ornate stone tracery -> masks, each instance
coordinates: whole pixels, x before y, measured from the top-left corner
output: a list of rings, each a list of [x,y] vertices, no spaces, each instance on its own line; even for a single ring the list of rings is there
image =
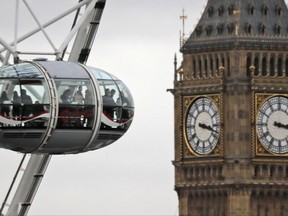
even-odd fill
[[[183,61],[180,67],[176,67],[173,93],[175,98],[175,158],[174,162],[176,179],[175,186],[179,199],[180,215],[205,215],[209,216],[220,215],[238,216],[257,215],[288,215],[288,205],[286,201],[288,194],[288,154],[273,154],[261,145],[256,129],[256,121],[260,105],[269,98],[278,95],[288,97],[288,29],[286,29],[288,17],[288,11],[284,0],[274,1],[252,1],[244,0],[231,1],[209,0],[203,15],[193,33],[181,48],[183,55]],[[190,151],[184,138],[184,120],[187,113],[188,106],[194,99],[202,96],[217,99],[217,104],[221,118],[221,132],[219,142],[216,148],[207,155],[197,155]]]

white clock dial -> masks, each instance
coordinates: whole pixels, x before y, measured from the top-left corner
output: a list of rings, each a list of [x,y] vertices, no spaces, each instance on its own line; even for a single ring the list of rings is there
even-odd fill
[[[218,142],[220,134],[220,116],[217,107],[211,99],[204,97],[202,97],[195,100],[190,107],[188,111],[186,116],[185,129],[185,133],[186,139],[189,145],[193,151],[197,154],[202,155],[206,155],[212,152]]]
[[[261,106],[258,113],[256,125],[258,137],[261,143],[265,149],[272,153],[279,154],[283,154],[288,153],[288,98],[283,96],[275,96],[265,101]]]

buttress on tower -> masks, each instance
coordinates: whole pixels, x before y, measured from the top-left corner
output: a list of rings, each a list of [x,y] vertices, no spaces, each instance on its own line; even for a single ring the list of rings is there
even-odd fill
[[[175,189],[178,195],[180,215],[204,216],[283,216],[288,215],[288,67],[288,11],[284,0],[208,0],[206,7],[200,20],[193,32],[181,47],[183,61],[179,67],[175,58],[174,96],[175,106],[175,159],[173,163],[175,167]]]

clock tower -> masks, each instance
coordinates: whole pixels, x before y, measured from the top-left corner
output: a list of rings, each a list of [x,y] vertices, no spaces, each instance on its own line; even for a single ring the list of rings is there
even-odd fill
[[[174,90],[173,88],[175,107],[175,158],[173,162],[175,169],[175,187],[179,200],[179,215],[186,216],[282,216],[288,215],[288,63],[288,11],[284,0],[208,0],[205,10],[194,31],[180,48],[184,58],[180,66],[175,58]]]

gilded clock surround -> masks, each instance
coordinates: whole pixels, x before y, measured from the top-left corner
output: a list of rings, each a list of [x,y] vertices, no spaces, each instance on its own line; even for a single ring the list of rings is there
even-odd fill
[[[190,157],[217,157],[221,157],[222,154],[223,156],[222,145],[223,136],[222,129],[222,114],[220,110],[222,109],[221,102],[221,97],[218,93],[213,95],[209,95],[195,96],[184,96],[183,98],[184,102],[183,111],[184,115],[183,122],[184,127],[183,128],[183,134],[185,145],[184,143],[185,156],[189,158]],[[219,133],[218,140],[214,148],[207,154],[200,154],[195,151],[190,145],[187,137],[186,130],[186,118],[188,114],[190,108],[196,100],[202,98],[206,98],[210,100],[216,105],[218,114],[219,114],[220,120],[220,126],[219,124],[220,129]]]
[[[288,153],[281,154],[279,153],[275,153],[268,150],[262,145],[258,135],[257,128],[257,116],[259,112],[259,110],[263,103],[264,103],[271,98],[279,96],[288,97],[288,94],[284,94],[262,93],[255,93],[254,102],[254,111],[255,115],[254,120],[254,126],[253,131],[254,143],[255,147],[253,148],[255,152],[255,156],[270,157],[279,157],[288,156]]]

